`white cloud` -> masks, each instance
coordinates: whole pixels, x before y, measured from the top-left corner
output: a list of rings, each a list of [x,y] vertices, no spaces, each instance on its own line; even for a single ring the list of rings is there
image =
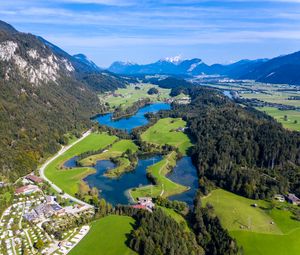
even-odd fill
[[[127,1],[129,0],[59,0],[59,2],[79,3],[84,4],[97,4],[113,6],[130,6],[137,3],[137,1],[131,0]]]

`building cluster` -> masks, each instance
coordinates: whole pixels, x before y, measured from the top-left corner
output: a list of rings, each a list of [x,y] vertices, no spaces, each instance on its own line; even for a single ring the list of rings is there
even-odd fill
[[[294,194],[290,193],[286,195],[286,196],[278,194],[274,196],[274,199],[280,202],[284,202],[286,201],[294,205],[298,205],[299,207],[300,203],[300,198],[299,198]]]
[[[137,204],[136,204],[131,207],[138,209],[142,209],[147,210],[151,212],[152,212],[153,209],[155,205],[152,201],[152,198],[150,197],[139,197],[137,200]]]
[[[63,215],[65,214],[65,210],[55,201],[55,197],[51,196],[46,196],[46,201],[43,203],[38,205],[30,211],[24,214],[23,217],[27,220],[33,222],[38,222],[42,220],[50,217],[54,215],[57,216]]]

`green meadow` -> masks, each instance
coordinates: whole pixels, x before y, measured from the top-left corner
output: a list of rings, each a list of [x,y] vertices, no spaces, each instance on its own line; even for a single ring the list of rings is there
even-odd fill
[[[111,169],[105,173],[106,176],[112,178],[120,176],[122,174],[127,171],[131,170],[130,167],[131,163],[127,157],[125,156],[121,156],[128,150],[129,150],[133,153],[135,153],[138,149],[138,147],[130,140],[120,140],[112,144],[112,146],[103,152],[99,154],[92,155],[88,157],[83,159],[80,161],[81,165],[86,167],[89,166],[94,165],[99,160],[107,160],[113,158],[117,160],[117,167]]]
[[[262,111],[276,119],[278,122],[282,123],[283,127],[284,127],[291,130],[300,131],[300,113],[299,111],[287,110],[280,110],[275,107],[259,107],[258,110]],[[287,119],[285,119],[285,116],[287,116]]]
[[[189,138],[185,133],[181,131],[177,131],[178,128],[182,128],[186,127],[186,122],[179,118],[165,118],[161,119],[156,123],[145,131],[141,136],[141,139],[149,143],[160,145],[168,144],[179,148],[179,151],[184,154],[186,154],[188,150],[192,145],[192,144]]]
[[[112,107],[116,107],[121,106],[122,108],[126,108],[133,105],[136,102],[141,99],[146,98],[150,98],[152,102],[158,101],[162,101],[167,98],[170,98],[169,94],[171,90],[169,89],[164,89],[152,84],[131,84],[124,88],[120,88],[116,90],[113,94],[111,93],[107,94],[101,94],[100,93],[99,98],[101,102],[107,103]],[[154,88],[153,87],[157,88],[159,92],[158,94],[149,95],[147,92],[150,88]],[[140,89],[136,89],[136,87],[138,88]]]
[[[147,173],[156,181],[155,185],[149,185],[131,189],[129,192],[134,200],[138,197],[142,197],[146,196],[155,197],[159,196],[166,197],[177,194],[181,193],[188,190],[188,187],[179,184],[172,181],[166,177],[166,174],[170,172],[174,168],[176,164],[176,160],[177,156],[175,150],[169,154],[165,156],[162,160],[151,166],[147,167]]]
[[[117,138],[117,137],[109,135],[105,133],[92,133],[81,141],[72,147],[48,165],[48,166],[45,170],[45,174],[48,179],[59,187],[65,192],[73,196],[78,190],[78,185],[83,184],[82,179],[95,171],[93,168],[86,167],[67,169],[63,168],[63,163],[75,156],[79,155],[84,152],[102,149],[113,143]]]
[[[134,154],[138,149],[138,147],[130,140],[120,140],[112,144],[112,146],[102,153],[89,156],[90,157],[85,158],[79,162],[84,166],[89,166],[94,164],[99,160],[103,160],[111,158],[115,158],[119,157],[125,152],[128,150],[131,150]]]
[[[266,201],[248,199],[220,189],[219,188],[203,199],[204,204],[208,202],[214,206],[216,215],[220,218],[222,224],[237,241],[239,245],[243,245],[244,253],[246,255],[252,255],[256,254],[267,255],[295,255],[300,254],[300,249],[299,245],[300,239],[300,222],[292,219],[292,215],[288,208],[292,206],[284,202],[285,203],[276,202],[274,208],[272,207],[270,202]],[[257,207],[250,206],[257,203]]]
[[[267,92],[260,93],[262,92],[250,93],[245,93],[240,95],[244,98],[253,99],[253,98],[261,100],[265,102],[281,104],[285,105],[296,106],[300,107],[300,100],[289,100],[288,98],[292,96],[296,96],[299,95],[299,94],[288,92],[281,91],[283,92],[275,91],[267,91]]]
[[[137,254],[128,247],[125,243],[127,239],[126,235],[129,234],[132,229],[132,224],[134,224],[134,219],[130,217],[124,216],[111,215],[96,221],[91,224],[91,228],[89,232],[80,242],[77,246],[70,251],[69,255],[132,255]]]

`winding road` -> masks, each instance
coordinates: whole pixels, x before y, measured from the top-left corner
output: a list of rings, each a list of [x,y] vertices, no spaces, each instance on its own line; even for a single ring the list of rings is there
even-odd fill
[[[84,133],[83,133],[82,137],[81,137],[73,143],[67,146],[63,146],[60,151],[57,152],[53,157],[49,159],[41,166],[39,170],[40,176],[50,184],[53,189],[60,193],[62,192],[62,189],[61,189],[47,178],[44,173],[47,166],[56,159],[72,147],[76,144],[81,141],[89,135],[91,134],[91,130],[89,130]],[[63,197],[67,199],[73,200],[73,201],[78,203],[82,205],[87,205],[85,206],[93,207],[93,206],[72,196],[66,193],[64,193]]]

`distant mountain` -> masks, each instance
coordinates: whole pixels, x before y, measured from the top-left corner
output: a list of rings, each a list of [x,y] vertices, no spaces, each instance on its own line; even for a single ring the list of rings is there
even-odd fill
[[[115,62],[107,69],[110,71],[119,74],[125,74],[129,75],[140,74],[147,74],[151,75],[156,74],[181,75],[189,76],[206,75],[222,75],[237,78],[242,75],[251,71],[261,64],[265,62],[265,59],[253,60],[244,60],[231,64],[227,65],[223,65],[219,64],[209,65],[205,64],[202,60],[197,58],[186,60],[182,60],[177,57],[172,58],[168,58],[158,61],[154,63],[143,65],[121,62]]]
[[[160,60],[154,63],[143,65],[120,62],[113,63],[108,69],[112,72],[119,74],[138,75],[142,74],[147,75],[152,75],[156,74],[165,75],[190,76],[209,75],[217,75],[235,79],[248,79],[266,83],[300,85],[300,51],[294,53],[270,59],[243,60],[227,65],[217,64],[209,65],[205,64],[202,60],[197,58],[188,60],[182,60],[177,57]]]
[[[300,85],[300,51],[294,53],[274,58],[253,69],[241,76],[241,78],[248,79],[253,79],[261,82],[272,83],[283,83],[295,85]]]
[[[100,72],[102,69],[99,67],[91,60],[86,56],[83,54],[75,54],[77,55],[73,55],[73,57],[87,66],[89,66],[92,72],[93,69],[96,72]]]
[[[78,132],[90,124],[90,116],[102,109],[95,91],[103,91],[112,90],[125,85],[125,81],[114,74],[100,71],[98,67],[81,55],[72,56],[56,46],[40,37],[30,34],[18,32],[10,25],[1,21],[0,26],[0,153],[0,179],[4,176],[12,180],[35,169],[41,158],[55,152],[66,141],[65,132]]]

